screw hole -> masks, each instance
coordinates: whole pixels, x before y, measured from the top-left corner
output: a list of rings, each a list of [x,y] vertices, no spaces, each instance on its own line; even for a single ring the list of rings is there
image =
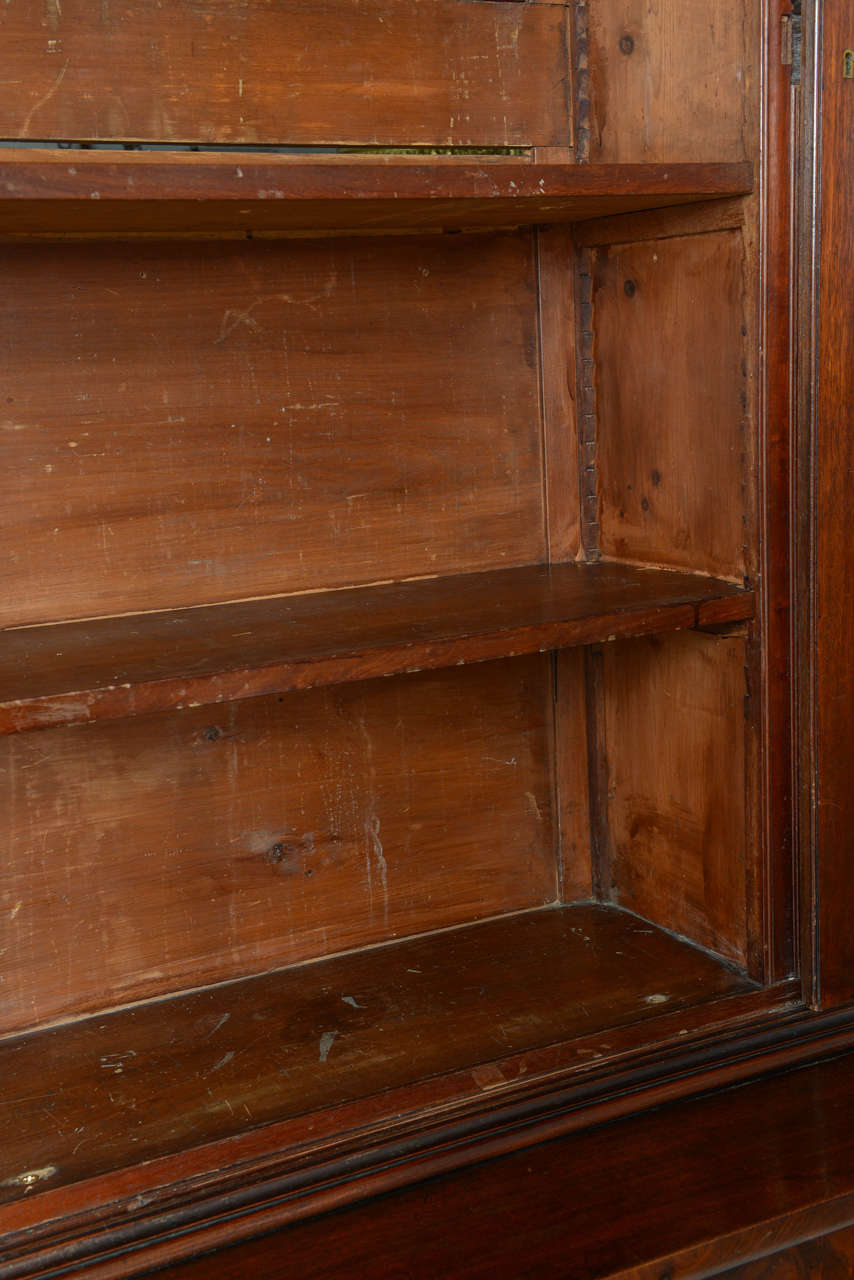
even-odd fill
[[[630,298],[634,297],[637,291],[636,283],[632,279],[627,279],[623,286],[625,295]]]
[[[217,741],[222,735],[222,731],[216,726],[210,726],[203,731],[203,736],[207,741],[212,742]]]

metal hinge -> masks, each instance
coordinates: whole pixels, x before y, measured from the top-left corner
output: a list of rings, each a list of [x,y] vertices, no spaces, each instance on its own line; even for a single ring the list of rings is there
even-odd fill
[[[781,63],[791,68],[791,80],[794,85],[799,85],[801,81],[802,35],[802,19],[800,11],[800,0],[796,0],[793,6],[793,12],[782,16]]]

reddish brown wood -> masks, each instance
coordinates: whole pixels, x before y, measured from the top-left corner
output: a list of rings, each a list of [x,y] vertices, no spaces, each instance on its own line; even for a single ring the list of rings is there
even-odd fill
[[[562,222],[746,193],[752,186],[752,169],[748,164],[614,165],[577,166],[558,163],[536,163],[487,157],[477,162],[438,158],[428,162],[412,157],[318,159],[292,156],[224,155],[46,151],[0,151],[0,235],[249,233],[265,234],[452,229]]]
[[[720,576],[742,577],[745,571],[745,513],[750,504],[749,435],[744,296],[744,250],[741,236],[732,230],[596,250],[593,322],[596,339],[600,547],[605,556],[710,572]]]
[[[0,463],[15,480],[0,497],[0,544],[5,575],[0,618],[5,625],[194,605],[277,593],[528,563],[545,560],[539,381],[537,367],[537,275],[532,235],[234,243],[34,244],[0,248],[5,290],[0,337],[6,360],[0,435]]]
[[[584,6],[589,16],[590,159],[620,161],[741,160],[755,153],[761,6],[749,4],[710,8],[703,0],[651,5],[645,0],[623,0],[619,3],[590,3]]]
[[[605,780],[600,784],[610,852],[606,893],[613,901],[743,964],[749,956],[748,870],[758,855],[748,841],[745,810],[745,642],[743,638],[680,634],[605,647],[603,676]]]
[[[691,1100],[546,1144],[294,1226],[208,1258],[177,1265],[164,1272],[171,1280],[207,1280],[213,1266],[224,1280],[264,1273],[272,1277],[361,1277],[379,1265],[379,1274],[416,1280],[432,1277],[514,1277],[526,1274],[534,1258],[538,1277],[586,1276],[594,1280],[650,1280],[708,1277],[756,1261],[749,1278],[775,1277],[773,1254],[795,1245],[803,1262],[822,1257],[821,1247],[803,1243],[819,1234],[849,1227],[854,1219],[854,1140],[851,1055],[836,1060],[698,1100]],[[846,1260],[842,1270],[795,1273],[847,1277],[848,1229],[837,1250],[832,1236],[824,1258]]]
[[[97,1017],[0,1043],[3,1168],[0,1202],[27,1197],[26,1171],[54,1166],[55,1172],[35,1181],[44,1190],[240,1133],[251,1128],[363,1098],[448,1072],[467,1072],[468,1093],[499,1093],[516,1075],[502,1060],[555,1042],[604,1033],[751,989],[743,978],[702,953],[631,917],[602,907],[582,906],[533,912],[392,945]],[[456,1033],[442,1034],[451,1009]]]
[[[558,893],[551,773],[552,692],[550,658],[538,655],[517,660],[263,699],[0,739],[4,864],[0,896],[0,1028],[18,1027],[323,955],[556,900]]]
[[[741,1265],[720,1274],[729,1280],[844,1280],[854,1273],[854,1224],[793,1246],[780,1253]],[[783,1233],[790,1235],[792,1230],[783,1228]],[[808,1228],[820,1225],[814,1222],[808,1224]],[[835,1218],[840,1210],[835,1206]]]
[[[764,805],[761,819],[768,847],[767,870],[762,894],[766,901],[764,947],[770,979],[793,971],[797,964],[796,923],[800,906],[796,900],[797,867],[793,823],[793,759],[794,687],[792,627],[793,536],[796,513],[792,508],[796,427],[794,394],[797,366],[795,346],[795,202],[800,172],[800,88],[792,83],[792,66],[784,64],[784,18],[792,7],[787,0],[770,5],[766,44],[768,75],[768,141],[763,208],[766,241],[765,302],[760,320],[764,331],[765,360],[761,367],[762,389],[760,458],[763,490],[761,501],[762,644],[756,636],[757,663],[767,715],[761,735]],[[800,957],[800,966],[810,984],[811,943]]]
[[[854,231],[850,203],[851,173],[854,166],[854,135],[849,124],[854,102],[854,80],[843,77],[845,50],[854,46],[854,23],[848,10],[836,3],[828,6],[820,52],[820,203],[818,281],[816,312],[818,374],[813,407],[813,543],[811,551],[814,596],[812,626],[814,756],[811,760],[818,884],[819,994],[824,1006],[854,1001],[854,930],[851,926],[851,843],[854,826],[854,788],[852,784],[851,728],[854,717],[854,664],[850,659],[854,619],[854,558],[851,547],[852,497],[851,475],[854,470],[854,444],[850,408],[854,391],[854,336],[850,300],[854,283]]]
[[[257,695],[467,663],[597,641],[747,618],[753,611],[753,595],[715,579],[615,565],[574,564],[535,566],[333,592],[313,593],[204,608],[0,631],[0,734],[252,697]]]
[[[415,5],[403,0],[248,0],[236,7],[227,0],[132,0],[93,7],[88,0],[68,0],[46,8],[37,0],[21,0],[0,14],[0,36],[8,69],[0,115],[0,138],[151,140],[157,142],[495,146],[569,145],[571,86],[566,46],[566,19],[562,6],[429,0]]]

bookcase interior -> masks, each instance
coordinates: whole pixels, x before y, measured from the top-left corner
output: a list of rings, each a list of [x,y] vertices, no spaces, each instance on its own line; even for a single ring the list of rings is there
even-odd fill
[[[152,129],[145,83],[128,89],[121,123],[95,129],[66,82],[31,121],[30,138],[179,138],[243,145],[246,155],[197,156],[86,151],[0,152],[0,262],[6,283],[0,335],[6,359],[1,537],[6,576],[0,615],[0,738],[5,866],[0,891],[0,1076],[17,1112],[0,1169],[0,1197],[8,1200],[280,1124],[294,1145],[389,1118],[463,1109],[548,1072],[578,1073],[741,1017],[771,1000],[759,811],[755,226],[749,104],[721,95],[707,128],[680,135],[681,103],[668,98],[639,135],[629,58],[609,46],[613,5],[591,4],[591,32],[577,33],[573,6],[438,2],[416,6],[411,49],[428,49],[430,20],[462,25],[445,67],[486,27],[517,30],[516,50],[496,42],[451,148],[493,148],[489,156],[334,158],[321,174],[305,158],[259,157],[252,145],[278,141],[264,45],[272,11],[256,6],[254,131],[237,129],[238,104],[219,92],[204,137],[175,112]],[[286,141],[306,146],[376,140],[377,121],[353,87],[354,115],[326,88],[318,116],[317,67],[306,70]],[[568,28],[591,57],[570,76],[594,104],[569,127],[570,100],[510,71],[564,59]],[[381,133],[380,145],[438,145],[448,106],[434,100]],[[511,173],[536,166],[538,148],[562,148],[584,179],[543,176],[515,206]],[[240,201],[234,172],[265,165],[282,198]],[[722,58],[750,56],[750,26],[721,15]],[[139,31],[119,46],[79,18],[70,38],[106,39],[117,66],[128,65]],[[321,4],[305,3],[306,49],[322,47]],[[493,90],[500,75],[517,110],[498,127]],[[41,64],[23,29],[19,50],[37,83]],[[24,1095],[35,1073],[54,1102],[47,1108]],[[371,0],[353,22],[392,6]]]

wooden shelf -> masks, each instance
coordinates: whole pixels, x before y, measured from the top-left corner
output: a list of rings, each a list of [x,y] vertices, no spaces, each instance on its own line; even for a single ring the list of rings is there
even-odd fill
[[[605,563],[533,566],[172,611],[12,629],[0,633],[0,734],[214,703],[424,669],[444,667],[614,639],[746,620],[754,614],[754,594],[709,577]]]
[[[519,159],[477,159],[389,157],[310,157],[136,152],[10,150],[0,153],[0,235],[313,234],[347,231],[372,232],[460,230],[565,222],[749,193],[753,186],[750,164],[592,165],[533,164]]]
[[[323,1139],[430,1102],[434,1105],[522,1081],[547,1064],[518,1057],[574,1040],[570,1066],[577,1071],[621,1046],[620,1036],[643,1043],[649,1019],[664,1019],[674,1037],[696,1023],[695,1006],[760,995],[754,984],[714,957],[635,917],[609,907],[588,904],[542,909],[422,936],[78,1020],[0,1042],[2,1092],[0,1205],[22,1199],[35,1188],[15,1176],[36,1169],[35,1187],[45,1190],[238,1136],[249,1130],[314,1114],[317,1118],[304,1125],[303,1141]],[[422,1082],[430,1098],[401,1094]],[[219,1169],[214,1149],[209,1167]]]

